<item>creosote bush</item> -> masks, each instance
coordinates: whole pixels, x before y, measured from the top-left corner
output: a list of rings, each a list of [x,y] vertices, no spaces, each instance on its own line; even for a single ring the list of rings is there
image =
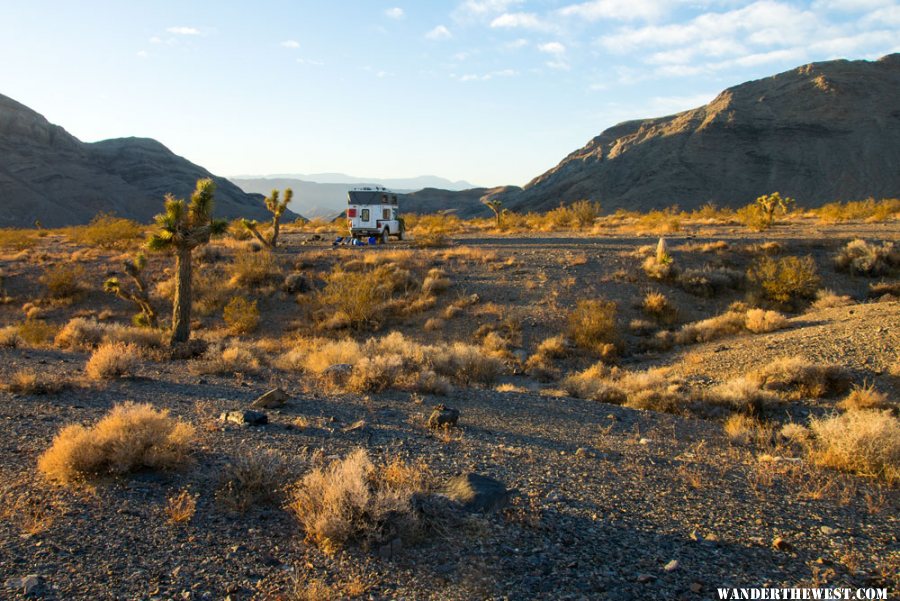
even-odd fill
[[[800,301],[814,298],[821,284],[814,260],[811,256],[800,257],[790,256],[778,258],[762,256],[749,269],[747,275],[748,279],[758,295],[764,300],[781,305],[791,305]]]
[[[751,374],[750,377],[766,390],[782,393],[794,398],[819,398],[844,391],[849,387],[849,378],[845,370],[836,365],[826,364],[815,364],[802,357],[783,357],[775,360]]]
[[[230,333],[235,334],[246,334],[255,331],[258,326],[260,319],[260,313],[257,305],[257,301],[249,301],[242,297],[234,297],[225,307],[223,313],[223,319]]]
[[[60,263],[47,269],[40,278],[40,283],[45,286],[47,295],[50,299],[63,300],[70,300],[76,298],[83,292],[82,284],[86,279],[86,270],[78,264]]]
[[[880,478],[892,484],[900,480],[900,420],[889,411],[865,410],[855,410],[836,416],[812,419],[810,429],[814,436],[809,448],[810,458],[817,464],[866,476]]]
[[[41,455],[38,461],[38,468],[49,479],[66,484],[93,476],[120,475],[141,469],[175,469],[185,464],[194,435],[194,428],[188,424],[170,417],[168,410],[156,410],[150,405],[127,402],[116,406],[91,428],[77,424],[64,427],[54,439],[50,448]]]
[[[60,330],[56,333],[54,342],[57,347],[64,349],[88,350],[105,343],[121,342],[143,348],[161,348],[166,343],[164,334],[160,331],[142,327],[124,326],[120,324],[100,323],[95,320],[77,317],[72,319]]]
[[[579,347],[596,352],[603,356],[614,355],[619,339],[616,320],[617,312],[617,305],[614,301],[601,300],[582,300],[578,301],[575,308],[568,316],[567,336]]]
[[[283,273],[274,254],[267,250],[261,250],[257,252],[238,252],[229,268],[231,276],[229,283],[232,286],[250,288],[277,284],[283,280]]]
[[[140,362],[140,349],[134,345],[117,342],[113,343],[104,343],[93,352],[86,364],[85,371],[88,377],[95,380],[101,380],[133,375]]]
[[[900,248],[895,247],[894,242],[883,242],[880,246],[874,243],[869,243],[861,239],[855,239],[847,244],[834,258],[835,267],[839,270],[873,277],[889,274],[900,266]]]
[[[144,228],[141,224],[131,220],[101,213],[94,217],[88,225],[66,228],[63,233],[78,245],[108,249],[123,249],[134,244],[142,237]]]
[[[306,538],[327,553],[332,553],[351,544],[358,544],[364,548],[391,542],[395,537],[408,542],[420,536],[422,524],[414,506],[414,497],[426,490],[426,476],[424,468],[409,466],[399,460],[383,465],[375,465],[364,449],[358,449],[343,459],[336,460],[326,467],[314,469],[300,480],[291,494],[288,507],[296,516],[306,534]]]
[[[293,468],[284,456],[273,451],[247,450],[240,454],[227,464],[223,471],[216,496],[217,500],[230,510],[243,513],[253,508],[267,505],[278,506],[284,501],[288,484],[295,475]]]

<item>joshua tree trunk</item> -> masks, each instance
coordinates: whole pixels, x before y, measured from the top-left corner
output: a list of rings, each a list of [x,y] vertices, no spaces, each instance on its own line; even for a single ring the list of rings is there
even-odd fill
[[[270,244],[271,248],[276,248],[280,230],[280,216],[275,216],[272,221],[272,227],[271,240]]]
[[[176,282],[173,309],[173,319],[171,343],[173,345],[189,341],[190,335],[190,328],[192,297],[192,256],[190,247],[182,247],[177,249],[176,260]]]

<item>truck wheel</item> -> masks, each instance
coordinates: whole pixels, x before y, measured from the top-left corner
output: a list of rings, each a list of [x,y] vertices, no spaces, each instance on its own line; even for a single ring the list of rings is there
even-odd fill
[[[386,228],[382,231],[381,238],[381,243],[383,244],[387,244],[389,240],[389,230],[390,229]]]

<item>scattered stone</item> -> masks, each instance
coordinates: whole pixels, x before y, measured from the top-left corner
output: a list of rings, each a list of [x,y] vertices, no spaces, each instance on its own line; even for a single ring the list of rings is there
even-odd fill
[[[432,429],[457,427],[460,413],[457,409],[449,408],[442,404],[435,406],[433,411],[428,420],[428,427]]]
[[[639,574],[635,580],[639,583],[647,583],[652,581],[656,579],[655,575],[649,574]]]
[[[251,405],[251,407],[264,409],[281,407],[285,405],[290,398],[284,390],[280,388],[276,388],[269,391],[257,398]]]
[[[679,563],[677,559],[673,559],[666,564],[663,569],[666,572],[671,572],[675,570],[679,567]]]
[[[241,411],[226,411],[221,414],[220,420],[224,422],[229,422],[241,425],[252,426],[260,426],[268,423],[268,417],[264,412],[251,410],[243,410]]]
[[[779,536],[774,538],[772,542],[772,547],[777,550],[787,552],[792,550],[794,547],[783,538]]]
[[[365,420],[359,420],[341,430],[344,432],[350,432],[362,430],[366,427],[367,424]]]
[[[489,513],[503,508],[508,502],[510,494],[503,483],[492,478],[474,473],[468,473],[451,479],[446,486],[444,493],[448,498],[461,504],[464,510]]]
[[[821,526],[820,530],[822,534],[828,536],[832,536],[836,534],[837,530],[831,527],[827,526]]]
[[[698,594],[702,592],[703,588],[703,587],[702,583],[698,582],[692,582],[690,586],[690,589],[692,593]]]
[[[41,576],[34,574],[30,574],[20,578],[13,578],[7,581],[7,587],[20,591],[26,596],[35,596],[41,594],[43,587],[43,580]]]

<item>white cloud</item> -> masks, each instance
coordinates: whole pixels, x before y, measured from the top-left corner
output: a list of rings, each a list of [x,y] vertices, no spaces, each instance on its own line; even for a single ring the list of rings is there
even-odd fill
[[[562,59],[553,60],[545,62],[545,65],[549,68],[556,70],[562,70],[567,71],[571,69],[571,67],[568,62]]]
[[[192,27],[182,26],[175,26],[169,27],[166,31],[173,34],[180,35],[186,35],[197,36],[201,34],[200,30],[196,28]]]
[[[451,32],[445,25],[439,25],[434,28],[426,33],[425,36],[427,39],[440,41],[449,39],[453,37]]]
[[[136,53],[136,57],[143,59],[147,58],[149,56],[148,52],[144,50],[141,50]]]
[[[537,29],[545,29],[547,25],[534,13],[527,13],[519,12],[517,13],[505,13],[493,19],[490,24],[490,28],[514,28]]]
[[[452,14],[455,20],[464,22],[467,21],[485,19],[497,14],[505,12],[523,3],[524,0],[466,0],[459,4]]]
[[[403,9],[399,7],[393,7],[385,10],[385,14],[388,18],[395,19],[401,19],[406,15]]]
[[[152,36],[154,37],[149,38],[149,42],[155,44],[159,44],[163,43],[163,41],[160,37],[156,36]]]
[[[590,1],[563,7],[558,11],[562,16],[583,18],[592,21],[603,19],[632,20],[639,19],[650,20],[657,19],[665,13],[667,6],[673,3],[662,0],[592,0]]]
[[[488,81],[500,77],[512,77],[517,75],[520,73],[513,69],[504,69],[481,74],[467,74],[459,76],[452,75],[451,77],[456,78],[459,82],[482,81]]]
[[[893,5],[893,0],[818,0],[812,3],[812,9],[819,10],[845,12],[858,12],[867,11],[887,6]]]
[[[554,41],[538,45],[538,50],[544,53],[556,55],[563,55],[566,51],[566,47],[562,43]]]
[[[294,49],[296,49],[300,47],[300,43],[295,40],[288,40],[281,42],[281,46],[285,48]]]
[[[303,58],[297,58],[296,61],[297,63],[306,65],[315,66],[324,66],[324,62],[318,61],[313,59]]]
[[[895,5],[876,10],[868,14],[861,19],[861,23],[866,26],[891,26],[896,27],[900,26],[900,5]]]
[[[524,47],[528,45],[528,40],[523,38],[519,38],[503,45],[506,49],[515,50]]]

